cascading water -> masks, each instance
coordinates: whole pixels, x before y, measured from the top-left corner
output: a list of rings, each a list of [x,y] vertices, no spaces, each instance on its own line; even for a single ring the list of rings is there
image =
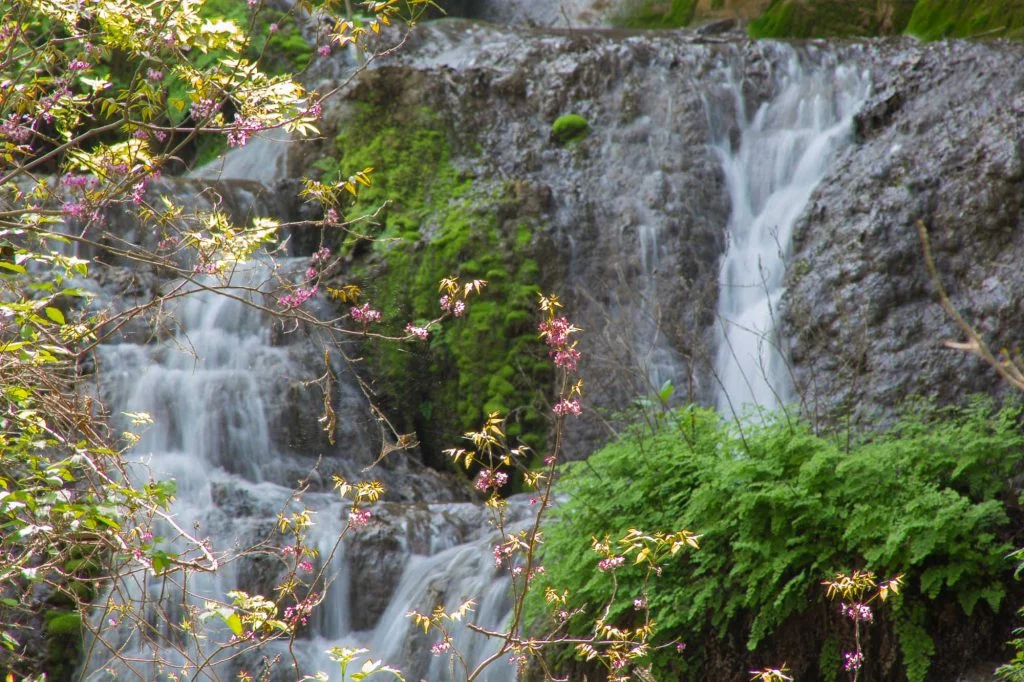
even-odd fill
[[[429,612],[441,603],[450,610],[469,597],[478,603],[468,622],[499,632],[509,617],[508,580],[496,573],[490,548],[498,541],[483,506],[466,502],[423,503],[424,499],[445,499],[445,485],[421,473],[400,480],[404,468],[363,472],[376,456],[372,415],[352,376],[334,367],[338,444],[327,451],[299,452],[287,440],[295,436],[293,390],[323,373],[323,349],[316,336],[272,331],[272,320],[257,307],[266,304],[268,283],[305,263],[284,261],[283,266],[257,262],[236,268],[227,284],[207,278],[223,292],[195,291],[168,304],[173,333],[101,346],[98,353],[98,390],[113,414],[147,412],[154,421],[133,450],[137,481],[175,479],[178,495],[172,509],[178,527],[207,540],[214,556],[229,556],[262,542],[260,551],[222,564],[218,572],[190,574],[186,591],[178,575],[159,578],[140,570],[118,583],[99,601],[101,638],[90,642],[93,653],[85,669],[89,681],[143,679],[231,679],[239,669],[259,670],[261,655],[283,656],[279,670],[290,675],[293,652],[305,675],[322,671],[337,679],[338,667],[325,654],[332,647],[367,647],[371,655],[403,670],[412,679],[444,679],[448,657],[431,655],[437,636],[415,631],[408,611]],[[415,503],[388,502],[374,510],[375,520],[363,532],[350,534],[339,548],[335,543],[348,517],[347,506],[333,493],[315,488],[301,499],[316,519],[308,540],[323,562],[333,554],[333,564],[324,568],[330,584],[308,627],[289,649],[286,641],[272,642],[233,661],[228,650],[212,656],[204,672],[184,667],[188,661],[202,660],[233,634],[214,619],[206,621],[208,642],[189,642],[173,629],[187,609],[203,610],[205,600],[227,601],[226,594],[234,589],[272,597],[274,584],[287,572],[286,561],[274,546],[286,542],[274,533],[276,514],[299,508],[292,497],[294,483],[306,475],[320,453],[324,455],[323,468],[357,481],[381,474],[400,489],[394,494]],[[499,645],[460,624],[457,634],[466,663],[474,666]],[[393,578],[374,617],[353,613],[356,594],[372,590],[367,584],[388,573]],[[501,659],[482,679],[500,682],[515,679],[514,668]],[[118,623],[119,605],[144,615],[151,630],[125,619]],[[159,545],[171,553],[182,550],[172,529],[156,529],[169,538]],[[512,500],[510,519],[527,514],[528,504]],[[263,168],[249,151],[247,159],[225,166]],[[364,560],[358,572],[352,566],[360,551]]]
[[[721,159],[731,203],[728,247],[720,268],[715,369],[719,384],[716,399],[718,409],[727,416],[746,406],[770,409],[794,398],[785,356],[775,332],[793,226],[837,153],[850,140],[853,117],[869,93],[869,80],[854,67],[831,64],[805,65],[795,52],[791,51],[775,81],[775,96],[748,117],[741,74],[731,73],[727,85],[739,128],[738,145],[724,129],[713,142]]]

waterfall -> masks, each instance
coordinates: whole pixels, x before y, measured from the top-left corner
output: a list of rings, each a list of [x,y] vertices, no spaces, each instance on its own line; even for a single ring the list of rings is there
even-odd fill
[[[739,128],[738,143],[723,124],[713,120],[711,128],[719,130],[713,143],[720,158],[731,202],[727,249],[720,267],[715,368],[719,384],[716,400],[718,409],[727,416],[747,406],[770,409],[795,398],[785,355],[776,330],[793,227],[835,156],[850,141],[853,117],[869,93],[869,80],[858,68],[833,64],[804,64],[794,50],[778,46],[790,53],[775,76],[774,97],[748,116],[741,75],[731,70],[726,85]]]
[[[491,548],[499,541],[485,506],[463,501],[455,486],[400,463],[364,472],[377,456],[375,419],[353,376],[335,366],[336,446],[296,446],[292,441],[304,424],[315,434],[319,395],[308,396],[301,387],[324,373],[324,338],[291,330],[273,332],[275,322],[259,308],[268,304],[273,281],[304,270],[305,258],[238,265],[226,283],[206,276],[191,294],[168,301],[158,334],[103,344],[97,351],[97,391],[114,416],[145,411],[154,420],[125,460],[135,482],[174,479],[178,493],[171,510],[179,527],[208,540],[212,554],[229,558],[261,542],[260,550],[223,563],[216,573],[190,573],[186,591],[181,574],[158,577],[139,568],[97,600],[93,625],[102,631],[86,643],[94,652],[84,671],[89,682],[126,679],[234,679],[239,670],[260,671],[262,656],[282,656],[275,679],[289,678],[293,653],[305,675],[321,671],[338,680],[338,666],[325,655],[331,647],[366,647],[368,656],[399,668],[411,679],[444,679],[449,657],[431,655],[439,635],[417,632],[407,614],[413,609],[428,613],[440,604],[451,610],[469,598],[477,607],[455,632],[466,663],[473,666],[497,649],[499,642],[470,632],[469,623],[500,632],[511,614],[508,579],[495,568]],[[280,639],[233,659],[229,650],[214,656],[206,670],[182,669],[189,659],[200,660],[232,635],[215,617],[205,621],[207,642],[189,641],[173,628],[188,609],[202,611],[207,600],[225,602],[232,589],[274,598],[273,588],[288,571],[278,547],[289,542],[275,532],[275,516],[305,507],[314,513],[307,545],[318,549],[317,565],[334,556],[324,573],[330,583],[322,602],[291,648]],[[348,517],[348,507],[323,481],[334,471],[353,481],[379,477],[396,492],[376,508],[370,526],[336,544]],[[306,476],[320,454],[323,471],[299,504],[292,498],[295,482]],[[257,157],[265,145],[225,162],[225,168],[266,170]],[[356,613],[359,594],[382,590],[379,614]],[[481,679],[504,682],[516,679],[514,666],[501,659]],[[184,549],[172,530],[156,527],[158,547],[172,553]],[[509,508],[513,524],[530,513],[527,500],[512,499]],[[130,608],[149,622],[149,629],[118,615],[118,606]],[[317,438],[301,432],[302,443]]]

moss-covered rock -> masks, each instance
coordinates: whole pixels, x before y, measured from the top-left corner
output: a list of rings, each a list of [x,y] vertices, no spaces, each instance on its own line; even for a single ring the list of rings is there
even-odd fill
[[[903,32],[914,10],[915,0],[774,0],[762,15],[748,24],[748,32],[754,38],[802,38],[883,35]]]
[[[612,19],[612,23],[618,27],[651,29],[666,28],[675,28],[688,25],[693,18],[697,0],[635,0],[622,3],[618,12]]]
[[[572,142],[576,142],[584,138],[588,134],[590,129],[589,122],[583,117],[574,113],[570,113],[559,117],[553,122],[551,130],[551,136],[553,140],[560,144],[566,144]]]
[[[401,344],[373,344],[367,347],[368,371],[376,380],[374,388],[404,428],[414,428],[429,459],[439,463],[441,449],[455,445],[466,430],[478,428],[486,414],[497,411],[509,416],[508,433],[531,445],[543,445],[546,425],[538,406],[538,387],[549,384],[551,373],[535,334],[534,314],[540,269],[529,251],[540,212],[524,186],[513,182],[481,188],[450,163],[450,132],[437,116],[424,107],[412,111],[398,106],[393,115],[379,90],[368,90],[337,139],[338,171],[342,176],[373,166],[373,186],[362,191],[348,218],[373,213],[373,220],[356,226],[339,246],[354,262],[346,276],[361,286],[374,306],[390,313],[383,330],[400,335],[406,323],[421,324],[440,315],[438,282],[446,276],[488,280],[484,294],[471,300],[465,317],[448,321],[427,340]]]
[[[1012,0],[918,0],[906,28],[906,32],[926,40],[960,37],[999,37],[1024,38],[1024,3]]]

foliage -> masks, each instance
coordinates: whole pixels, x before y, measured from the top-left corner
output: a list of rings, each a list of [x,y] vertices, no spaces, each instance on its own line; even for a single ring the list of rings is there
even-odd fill
[[[629,28],[655,29],[676,28],[688,25],[692,19],[697,5],[696,0],[638,0],[637,2],[623,3],[623,9],[616,15],[612,16],[612,23],[618,27]]]
[[[549,530],[545,549],[550,579],[569,588],[579,606],[607,587],[607,576],[593,574],[584,563],[559,559],[579,556],[591,535],[614,534],[634,525],[658,526],[674,520],[702,533],[703,550],[684,563],[665,567],[665,582],[671,586],[649,599],[652,613],[667,635],[687,640],[695,663],[700,661],[705,645],[701,633],[740,634],[753,651],[787,620],[810,608],[821,576],[864,567],[890,575],[906,574],[907,589],[894,613],[896,619],[922,608],[924,633],[940,604],[952,601],[967,615],[981,605],[996,611],[1001,607],[1009,571],[1004,559],[1010,548],[1000,530],[1007,525],[1007,482],[1024,457],[1016,407],[994,413],[990,405],[979,400],[963,410],[914,408],[892,429],[846,448],[842,441],[815,435],[806,424],[785,419],[741,428],[721,423],[715,413],[694,407],[658,414],[654,427],[638,426],[590,458],[586,464],[569,465],[562,489],[570,497],[558,513],[559,523]],[[908,670],[917,675],[914,653],[926,650],[907,641],[904,648]],[[619,590],[638,595],[642,583],[620,577]],[[658,661],[662,671],[678,671],[679,662],[665,655]],[[612,610],[611,618],[630,621],[629,609]]]
[[[907,33],[926,40],[973,37],[1012,38],[1024,38],[1024,8],[1018,3],[1001,0],[918,0],[906,29]]]
[[[221,559],[201,540],[178,526],[169,508],[175,494],[173,482],[128,476],[125,455],[149,420],[146,414],[125,415],[133,430],[119,434],[104,418],[103,407],[79,388],[81,364],[95,347],[135,315],[195,288],[218,288],[225,283],[217,277],[276,240],[276,222],[256,216],[249,225],[237,225],[219,209],[193,214],[153,190],[161,173],[174,171],[178,157],[201,135],[218,136],[230,146],[241,146],[262,130],[280,128],[298,135],[315,133],[321,99],[290,77],[262,70],[259,60],[273,52],[274,37],[258,44],[262,3],[205,3],[201,0],[108,0],[88,3],[0,1],[0,79],[5,84],[0,113],[0,383],[0,669],[23,676],[39,666],[42,653],[32,640],[41,628],[52,643],[61,638],[77,642],[82,625],[100,640],[122,621],[144,627],[150,614],[128,599],[108,619],[88,618],[91,601],[103,590],[122,581],[160,581],[219,568]],[[77,246],[108,259],[157,267],[183,284],[118,316],[94,310],[81,283],[91,263],[74,255]],[[360,27],[342,19],[325,26],[320,38],[332,44],[370,50],[377,34],[397,16],[394,1],[365,3],[367,19]],[[151,231],[134,244],[106,232],[107,220],[116,212],[129,213]],[[169,647],[180,643],[197,623],[185,618],[170,627]],[[301,618],[294,613],[284,630],[254,632],[259,637],[292,637]],[[246,594],[244,617],[256,618],[259,611]],[[157,525],[174,534],[174,545],[152,532]],[[238,647],[237,641],[213,648],[212,658]],[[302,585],[294,581],[278,595],[290,599]],[[66,669],[74,666],[72,647],[63,648]],[[241,11],[246,16],[244,26],[230,19]],[[303,1],[301,11],[326,9]],[[290,25],[281,17],[275,36]],[[423,8],[428,0],[411,0],[410,6]]]
[[[565,144],[581,140],[589,133],[590,127],[588,121],[583,117],[577,114],[571,113],[559,117],[553,122],[551,130],[551,138],[560,144]]]
[[[774,0],[762,15],[748,24],[748,31],[752,38],[801,38],[891,34],[902,32],[908,21],[916,0],[886,0],[882,2],[852,0]]]
[[[527,254],[537,216],[523,215],[514,185],[491,192],[475,187],[471,178],[457,170],[449,160],[448,131],[435,114],[426,109],[397,111],[378,89],[360,103],[351,122],[336,138],[340,160],[326,165],[325,179],[344,176],[366,167],[374,167],[374,186],[363,190],[349,214],[373,216],[350,227],[341,245],[342,254],[363,253],[363,264],[351,277],[376,301],[397,315],[381,329],[397,333],[407,319],[418,323],[431,318],[439,305],[434,283],[449,274],[489,282],[488,298],[468,307],[464,318],[432,334],[428,343],[413,348],[378,345],[366,350],[378,393],[435,457],[451,438],[470,429],[493,411],[507,415],[509,434],[536,448],[544,443],[546,426],[536,388],[550,382],[551,366],[537,355],[536,338],[530,321],[538,288],[539,264]]]

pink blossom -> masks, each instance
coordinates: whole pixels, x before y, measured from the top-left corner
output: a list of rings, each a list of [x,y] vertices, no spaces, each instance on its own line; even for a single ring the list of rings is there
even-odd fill
[[[358,529],[365,528],[368,524],[372,516],[371,510],[354,510],[349,512],[349,525],[354,528]]]
[[[847,671],[854,671],[861,668],[864,660],[863,653],[859,651],[855,652],[846,652],[843,654],[844,662],[844,669]]]
[[[464,301],[460,300],[456,301],[453,307],[452,312],[455,317],[460,317],[464,314],[466,309],[466,305]]]
[[[305,274],[307,279],[310,280],[314,279],[318,275],[317,271],[315,267],[308,267]]]
[[[77,202],[72,202],[64,203],[62,207],[62,212],[66,217],[73,218],[80,218],[84,215],[86,208],[82,202],[75,201]]]
[[[355,306],[350,309],[350,313],[353,320],[363,323],[364,325],[381,321],[381,313],[377,310],[371,308],[369,303],[366,303],[361,306]]]
[[[686,650],[687,646],[688,645],[684,642],[680,642],[676,644],[676,649],[678,653],[682,653]]]
[[[607,558],[603,559],[598,562],[598,569],[603,572],[613,570],[621,566],[625,563],[625,557],[621,556],[617,556],[615,557]]]
[[[433,655],[437,656],[449,651],[450,647],[450,643],[446,640],[438,643],[432,646],[431,650]]]
[[[640,610],[646,608],[647,604],[646,599],[642,598],[636,598],[633,603],[635,609]]]
[[[307,560],[302,560],[298,565],[299,570],[306,572],[313,572],[313,566],[311,562]]]
[[[78,59],[73,59],[68,65],[68,71],[80,71],[88,69],[90,66],[90,64],[82,60]]]
[[[329,224],[334,224],[338,222],[339,218],[337,211],[333,207],[327,210],[325,217],[325,221]]]
[[[451,311],[454,300],[447,295],[445,295],[440,298],[439,303],[442,311],[449,312]]]
[[[855,621],[869,622],[873,622],[873,613],[871,607],[865,604],[860,603],[856,603],[851,605],[842,604],[840,608],[841,613],[846,616]]]
[[[282,548],[282,556],[292,556],[296,554],[296,547],[288,545]]]
[[[548,321],[544,321],[539,324],[538,328],[542,337],[547,344],[552,347],[557,347],[564,346],[568,341],[569,334],[571,333],[571,325],[565,317],[561,317]]]
[[[331,47],[328,43],[317,48],[317,52],[320,57],[328,57],[331,53]]]
[[[477,489],[482,492],[486,492],[492,489],[496,490],[504,486],[508,481],[508,474],[500,471],[494,472],[483,470],[478,474],[474,484]]]
[[[157,82],[163,80],[164,74],[160,71],[152,68],[148,68],[146,75],[146,79],[152,81]]]
[[[307,109],[304,114],[306,117],[314,119],[320,119],[322,115],[322,105],[318,102],[313,102]]]
[[[405,330],[406,334],[413,336],[421,340],[426,340],[429,335],[429,329],[425,327],[416,326],[411,322],[406,325]]]
[[[577,416],[581,414],[581,407],[579,399],[563,399],[554,406],[553,410],[557,416],[573,415]]]
[[[311,262],[314,264],[322,264],[327,262],[331,254],[331,250],[326,247],[320,247],[311,257]]]
[[[236,115],[233,124],[233,129],[227,135],[227,141],[229,146],[234,147],[244,146],[252,135],[265,127],[263,123],[255,118],[247,118]]]
[[[575,371],[577,368],[577,364],[581,357],[581,353],[574,348],[567,348],[560,350],[553,350],[549,353],[554,357],[554,363],[557,367],[561,367],[569,371]]]
[[[284,296],[278,298],[278,303],[281,307],[286,309],[299,307],[306,301],[315,296],[318,291],[318,287],[316,285],[308,289],[305,289],[301,287],[297,288],[292,294]]]
[[[279,28],[278,24],[274,23],[273,23],[269,25],[268,29],[269,33],[273,34],[278,32]]]
[[[219,270],[219,269],[216,263],[201,263],[203,264],[198,264],[193,267],[193,272],[199,274],[216,274]]]

